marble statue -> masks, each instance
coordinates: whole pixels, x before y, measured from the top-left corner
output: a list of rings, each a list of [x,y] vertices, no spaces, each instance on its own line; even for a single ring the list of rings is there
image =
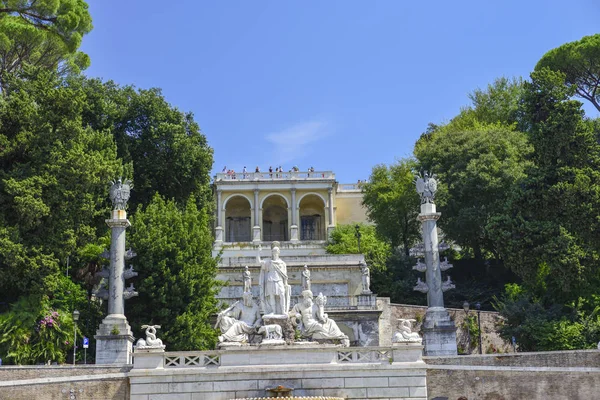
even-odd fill
[[[229,307],[218,314],[215,328],[219,328],[222,334],[218,338],[219,343],[226,342],[248,343],[248,334],[254,334],[260,325],[261,321],[259,308],[253,300],[251,291],[243,293],[243,302],[237,301]]]
[[[421,281],[420,277],[418,277],[417,283],[413,290],[423,292],[421,293],[426,293],[429,291],[429,287],[427,284],[427,283]]]
[[[311,275],[310,270],[309,270],[307,265],[304,265],[304,268],[301,274],[302,284],[302,290],[311,290]]]
[[[425,272],[427,268],[426,264],[421,261],[421,259],[417,259],[417,264],[411,268],[414,270],[416,270],[419,272]]]
[[[250,271],[248,266],[245,266],[245,269],[243,273],[244,292],[251,292],[252,283],[252,279]]]
[[[275,241],[272,245],[272,259],[262,260],[260,257],[260,246],[256,258],[261,267],[259,279],[261,305],[262,305],[264,314],[287,315],[289,308],[291,288],[288,284],[287,268],[285,262],[279,258],[280,251],[279,246],[279,242]]]
[[[398,319],[400,322],[399,327],[399,331],[394,334],[392,340],[393,343],[410,342],[422,343],[422,339],[417,332],[412,332],[412,322],[417,321],[414,319]]]
[[[125,210],[126,204],[129,199],[131,189],[133,186],[132,182],[129,180],[122,181],[121,177],[116,181],[112,181],[109,193],[110,198],[113,204],[113,210]]]
[[[156,330],[162,327],[159,325],[143,325],[141,329],[145,329],[146,339],[139,338],[136,344],[136,350],[147,349],[160,349],[164,350],[165,346],[163,344],[162,340],[156,337]]]
[[[263,341],[268,340],[283,340],[283,335],[281,326],[276,324],[269,324],[267,325],[263,325],[258,328],[258,334],[263,335]]]
[[[294,317],[300,320],[302,325],[301,329],[303,336],[308,337],[312,340],[340,340],[343,347],[349,347],[349,341],[348,336],[343,333],[332,319],[328,318],[328,315],[324,311],[324,307],[326,303],[326,297],[320,293],[313,303],[313,293],[306,289],[302,294],[303,299],[300,303],[296,304],[290,312],[290,316]]]
[[[450,276],[447,276],[447,280],[443,282],[442,283],[442,288],[441,288],[443,292],[447,291],[455,288],[455,285],[452,283],[451,278]]]
[[[441,271],[445,271],[451,268],[453,268],[453,265],[449,263],[447,257],[444,257],[444,259],[441,263],[440,261],[440,269]]]
[[[364,261],[361,261],[360,263],[362,275],[362,287],[363,285],[362,292],[365,293],[371,293],[370,286],[370,271],[367,265]]]
[[[433,204],[434,202],[435,194],[437,190],[437,180],[435,179],[435,175],[430,175],[426,170],[423,174],[416,179],[416,187],[417,191],[420,196],[422,205],[428,203]]]

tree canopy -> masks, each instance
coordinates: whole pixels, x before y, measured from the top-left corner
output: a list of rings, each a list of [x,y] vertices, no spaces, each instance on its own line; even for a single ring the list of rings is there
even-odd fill
[[[368,181],[362,185],[363,199],[362,203],[365,207],[368,218],[375,223],[377,233],[382,237],[388,240],[392,247],[403,246],[404,253],[408,256],[409,249],[419,237],[419,223],[416,218],[419,210],[419,199],[414,186],[414,160],[401,160],[389,166],[383,165],[374,166]]]
[[[58,68],[62,71],[78,71],[87,67],[90,61],[87,55],[78,51],[83,36],[91,31],[92,23],[87,4],[84,0],[1,0],[0,5],[0,85],[5,88],[4,80],[6,73],[15,72],[27,64],[53,70]]]
[[[600,111],[600,34],[594,34],[596,35],[586,36],[577,41],[569,42],[547,52],[538,62],[534,70],[537,71],[547,68],[564,74],[565,83],[573,89],[575,94],[580,97],[589,101]]]

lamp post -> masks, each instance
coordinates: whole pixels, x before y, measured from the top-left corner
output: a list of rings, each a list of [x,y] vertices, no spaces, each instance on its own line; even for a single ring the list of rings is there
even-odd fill
[[[358,246],[358,252],[361,253],[360,239],[361,239],[360,225],[358,224],[356,224],[355,228],[356,232],[355,233],[355,237],[357,238]]]
[[[469,314],[470,304],[466,300],[463,304],[463,309],[465,313],[465,318],[466,322],[465,324],[467,328],[467,354],[470,354],[470,327],[468,319]]]
[[[478,321],[479,335],[479,354],[482,354],[482,341],[481,322],[480,315],[481,309],[481,305],[478,301],[475,306],[477,310]]]
[[[73,364],[75,367],[76,359],[76,336],[77,322],[79,319],[80,313],[78,310],[74,310],[72,314],[73,319],[74,323],[74,333],[73,352]]]

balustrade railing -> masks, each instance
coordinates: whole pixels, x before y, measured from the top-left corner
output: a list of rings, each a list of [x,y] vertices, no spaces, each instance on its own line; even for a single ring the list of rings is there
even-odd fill
[[[335,174],[331,171],[317,171],[311,172],[292,171],[288,172],[250,172],[242,173],[244,172],[226,173],[217,173],[215,177],[215,181],[260,181],[283,180],[317,180],[324,179],[328,180],[335,179]]]
[[[240,358],[235,356],[235,352],[243,349],[203,351],[175,352],[167,352],[163,353],[165,369],[231,366],[240,365]],[[345,363],[377,363],[379,364],[392,362],[394,357],[394,349],[390,347],[351,347],[349,348],[324,348],[312,351],[319,351],[315,354],[318,358],[318,363],[340,364]],[[290,348],[285,351],[300,352],[306,352],[307,350],[301,347],[296,349]]]
[[[325,306],[325,310],[346,310],[369,309],[376,309],[376,299],[374,295],[361,295],[357,296],[327,296],[327,301]],[[228,306],[241,299],[237,298],[218,298],[224,305]],[[291,297],[290,300],[292,305],[302,302],[302,295],[296,295]],[[260,299],[255,299],[255,300],[260,306]]]

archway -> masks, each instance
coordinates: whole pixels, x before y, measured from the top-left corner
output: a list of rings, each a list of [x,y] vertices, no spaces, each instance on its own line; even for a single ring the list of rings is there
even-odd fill
[[[288,220],[287,203],[283,197],[277,195],[273,196],[270,196],[264,200],[262,208],[263,208],[263,216],[262,220],[263,224],[262,229],[263,241],[288,241]]]
[[[308,194],[301,199],[299,204],[300,224],[300,240],[325,240],[326,236],[325,229],[325,203],[321,197],[315,194]]]
[[[242,196],[234,196],[226,200],[225,221],[225,234],[226,242],[251,242],[251,205],[248,199]]]

